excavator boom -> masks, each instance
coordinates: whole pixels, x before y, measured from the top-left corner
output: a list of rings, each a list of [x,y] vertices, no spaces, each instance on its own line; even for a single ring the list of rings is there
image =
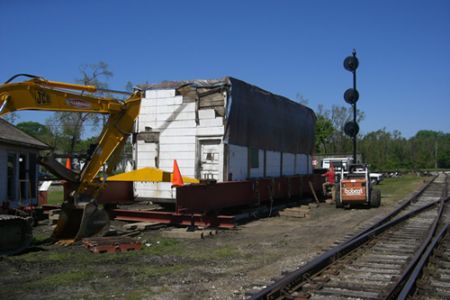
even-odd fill
[[[132,133],[134,121],[138,117],[142,95],[140,91],[135,91],[124,101],[106,97],[98,97],[89,93],[97,92],[96,86],[82,85],[52,81],[35,76],[25,75],[33,79],[15,83],[10,80],[0,86],[0,116],[16,111],[28,110],[95,113],[108,114],[109,118],[99,138],[98,143],[91,157],[85,165],[78,178],[77,186],[68,202],[64,202],[61,216],[54,232],[54,238],[73,238],[77,239],[103,232],[108,225],[109,219],[106,214],[97,204],[95,199],[104,186],[104,183],[95,178],[104,165],[105,166],[109,159],[115,157],[114,153],[121,150],[127,138]],[[108,171],[113,170],[116,159],[112,159],[108,164]]]

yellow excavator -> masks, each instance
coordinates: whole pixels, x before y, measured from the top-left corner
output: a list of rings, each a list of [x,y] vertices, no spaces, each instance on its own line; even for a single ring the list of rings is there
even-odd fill
[[[100,91],[95,86],[66,83],[47,80],[41,77],[25,74],[17,74],[0,86],[0,116],[16,111],[27,110],[96,113],[109,115],[108,121],[102,131],[95,149],[79,174],[72,173],[67,170],[61,172],[74,183],[74,190],[70,193],[70,197],[64,201],[59,219],[52,236],[57,240],[78,240],[84,237],[102,234],[109,226],[109,217],[105,210],[97,204],[96,199],[99,193],[105,187],[105,181],[97,177],[100,170],[107,165],[106,174],[111,174],[119,158],[120,151],[123,147],[128,137],[132,132],[134,122],[139,112],[142,95],[142,91],[136,90],[123,101],[106,97],[97,97],[93,93]],[[29,77],[29,81],[13,82],[16,78],[21,76]],[[47,162],[47,166],[54,166],[54,170],[58,169],[54,163]],[[124,93],[122,92],[108,90],[108,93]],[[9,240],[5,238],[4,243],[9,244]],[[14,228],[10,221],[10,229]]]

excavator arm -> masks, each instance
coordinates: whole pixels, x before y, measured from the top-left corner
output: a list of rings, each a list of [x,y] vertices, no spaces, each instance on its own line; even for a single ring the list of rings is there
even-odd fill
[[[95,177],[111,156],[124,142],[132,131],[134,122],[139,112],[140,102],[142,97],[140,92],[138,91],[130,95],[128,99],[123,102],[112,98],[104,98],[81,93],[77,93],[74,91],[88,92],[92,93],[98,91],[95,86],[80,85],[46,80],[40,77],[34,77],[30,80],[17,83],[6,83],[0,86],[0,116],[11,112],[23,110],[58,111],[67,112],[79,112],[108,114],[110,116],[99,138],[98,144],[90,159],[85,166],[82,171],[79,178],[80,183],[76,191],[80,196],[97,189],[89,189],[96,186]]]
[[[0,86],[0,116],[16,111],[25,110],[57,111],[66,112],[79,112],[108,114],[109,118],[100,136],[95,150],[81,172],[78,183],[69,202],[63,204],[63,213],[54,232],[55,238],[69,238],[73,236],[77,239],[104,231],[109,221],[106,215],[98,208],[95,199],[105,184],[95,178],[101,169],[114,154],[122,148],[127,138],[132,132],[134,121],[138,115],[142,96],[141,91],[135,91],[124,102],[111,98],[94,96],[86,93],[93,93],[99,90],[94,86],[82,85],[51,81],[36,76],[24,75],[33,78],[27,81],[12,83],[11,79]],[[84,204],[81,215],[79,204]],[[107,170],[111,171],[113,166],[109,165]]]

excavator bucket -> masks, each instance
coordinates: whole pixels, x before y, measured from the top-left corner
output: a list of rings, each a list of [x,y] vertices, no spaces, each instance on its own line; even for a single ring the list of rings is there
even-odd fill
[[[60,240],[69,240],[78,241],[85,237],[100,236],[104,235],[108,231],[110,222],[109,216],[105,210],[94,203],[90,202],[82,205],[64,204],[60,213],[60,216],[58,220],[57,225],[53,232],[53,238]]]

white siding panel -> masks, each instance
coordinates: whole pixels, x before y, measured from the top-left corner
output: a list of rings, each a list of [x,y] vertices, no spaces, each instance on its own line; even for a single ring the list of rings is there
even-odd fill
[[[195,144],[160,144],[160,155],[164,155],[164,153],[169,152],[195,152],[196,146],[195,148]]]
[[[156,110],[155,110],[144,113],[140,113],[139,116],[142,117],[148,118],[150,120],[154,120],[156,123],[156,120],[161,121],[172,121],[176,120],[180,121],[189,120],[195,120],[195,112],[193,111],[182,111],[178,113],[174,114],[173,112],[167,113],[157,113]]]
[[[283,153],[283,175],[286,176],[290,176],[295,174],[295,155],[290,153]]]
[[[156,151],[157,147],[158,146],[154,143],[146,143],[143,141],[138,141],[138,147],[139,151],[147,152]]]
[[[224,127],[222,126],[220,127],[204,127],[196,128],[196,132],[197,136],[210,136],[214,135],[215,136],[224,134]]]
[[[191,169],[193,170],[195,166],[195,160],[193,159],[176,159],[177,161],[177,163],[180,169],[181,172],[182,170],[183,169]],[[170,171],[172,171],[173,167],[173,163],[175,159],[169,158],[167,159],[160,159],[159,163],[159,167],[162,169]]]
[[[247,147],[244,147],[230,144],[228,147],[228,172],[231,173],[232,179],[234,181],[239,180],[243,180],[247,179],[247,158],[248,154],[247,151]]]
[[[199,127],[219,127],[224,125],[223,122],[223,118],[219,117],[221,118],[209,119],[200,119],[200,122]]]
[[[189,144],[197,142],[194,136],[167,136],[164,135],[160,136],[160,143],[163,144]]]
[[[145,98],[164,98],[175,97],[176,91],[175,89],[166,89],[162,90],[146,90],[145,93]]]
[[[280,176],[280,152],[268,151],[266,151],[266,176],[271,177],[275,177]]]
[[[160,113],[171,113],[177,111],[177,110],[185,112],[195,112],[195,103],[187,103],[189,104],[173,105],[155,106],[156,112],[159,116]]]
[[[214,119],[216,118],[214,109],[202,109],[198,111],[199,117],[200,120],[209,119]]]
[[[196,124],[194,120],[176,120],[174,121],[157,121],[156,124],[156,130],[164,128],[195,128],[196,126]]]
[[[195,128],[166,128],[168,129],[164,129],[161,133],[165,136],[195,136],[197,131],[197,129]]]
[[[253,178],[264,177],[264,151],[259,149],[258,154],[259,168],[251,168],[250,171],[250,178]]]
[[[188,151],[184,152],[178,152],[168,151],[164,153],[160,153],[160,160],[163,159],[171,159],[171,160],[175,159],[179,160],[180,159],[195,159],[195,153],[191,151],[189,153]]]

